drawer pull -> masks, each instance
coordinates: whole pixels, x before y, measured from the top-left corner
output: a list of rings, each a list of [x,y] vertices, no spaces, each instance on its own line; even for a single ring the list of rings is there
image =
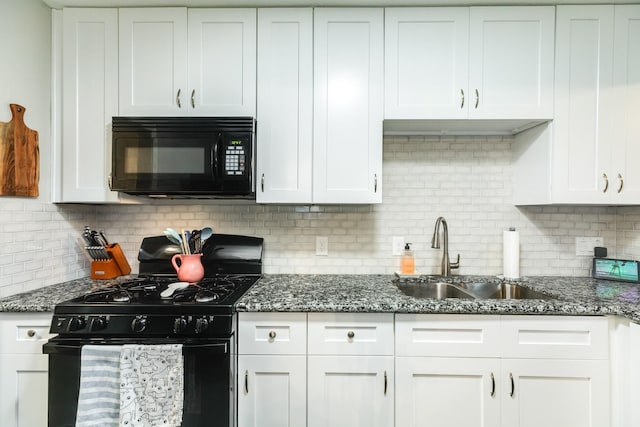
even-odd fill
[[[248,370],[246,370],[245,373],[245,379],[244,384],[245,394],[248,394],[249,390],[248,389]]]
[[[605,181],[605,185],[603,191],[603,193],[606,193],[608,189],[609,186],[609,182],[608,177],[606,174],[602,174],[604,175],[602,176]]]
[[[479,104],[479,94],[478,89],[475,89],[476,100],[475,105],[475,109],[477,109]]]
[[[276,333],[276,332],[272,330],[273,331],[270,331],[268,335],[270,340],[274,340],[275,339],[277,334]]]
[[[36,335],[36,331],[32,329],[29,329],[27,332],[27,336],[31,338],[35,337]]]
[[[621,192],[623,188],[624,182],[623,178],[621,174],[618,174],[619,186],[617,190],[617,193],[619,193]]]
[[[181,102],[180,98],[181,94],[181,89],[178,89],[176,96],[176,103],[179,109],[180,107],[181,109]]]
[[[192,108],[195,108],[195,89],[193,89],[191,94],[191,98],[190,99]]]
[[[347,336],[349,339],[353,339],[355,335],[356,334],[352,331],[348,331]]]
[[[511,372],[509,375],[511,386],[510,397],[513,397],[515,392],[515,386],[513,376]]]
[[[495,396],[495,378],[493,373],[491,373],[491,378],[492,386],[490,396],[493,397]]]
[[[464,92],[464,90],[462,89],[460,90],[461,94],[461,104],[460,108],[463,109],[465,101]]]

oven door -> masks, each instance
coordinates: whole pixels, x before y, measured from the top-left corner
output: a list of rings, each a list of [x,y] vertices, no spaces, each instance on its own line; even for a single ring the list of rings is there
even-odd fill
[[[190,340],[152,339],[136,340],[131,338],[102,340],[65,338],[55,337],[43,345],[43,352],[49,355],[48,427],[75,427],[80,378],[81,359],[81,349],[83,345],[166,344],[183,344],[184,368],[184,399],[182,427],[230,427],[234,418],[233,399],[234,358],[232,356],[232,339]]]

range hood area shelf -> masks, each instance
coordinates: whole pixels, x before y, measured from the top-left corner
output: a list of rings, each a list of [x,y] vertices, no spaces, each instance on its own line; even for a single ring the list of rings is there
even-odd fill
[[[548,122],[548,120],[514,120],[511,119],[507,120],[385,120],[383,123],[383,135],[462,135],[471,136],[514,135],[544,123]]]

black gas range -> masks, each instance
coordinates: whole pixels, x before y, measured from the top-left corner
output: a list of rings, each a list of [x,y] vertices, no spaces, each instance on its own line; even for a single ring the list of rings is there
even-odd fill
[[[261,277],[263,239],[258,237],[214,234],[204,243],[202,261],[206,277],[195,283],[179,283],[170,259],[182,250],[162,236],[147,237],[143,240],[138,257],[140,264],[139,276],[110,287],[87,294],[59,304],[55,308],[50,332],[57,334],[43,346],[43,352],[49,355],[49,427],[68,427],[75,426],[81,377],[81,357],[83,345],[103,345],[116,346],[134,344],[138,345],[181,344],[184,363],[184,404],[181,427],[230,427],[234,425],[235,415],[234,385],[236,374],[234,303]]]
[[[139,253],[140,276],[113,286],[81,296],[56,305],[50,332],[63,337],[83,337],[160,336],[181,337],[214,336],[227,337],[233,333],[233,304],[260,278],[263,238],[232,235],[214,235],[204,244],[202,260],[205,270],[205,277],[197,283],[178,282],[170,258],[181,249],[163,236],[148,237],[143,240]]]

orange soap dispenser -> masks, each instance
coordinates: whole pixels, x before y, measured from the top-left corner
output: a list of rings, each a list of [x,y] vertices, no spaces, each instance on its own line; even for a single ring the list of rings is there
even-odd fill
[[[414,257],[413,253],[410,248],[411,243],[406,243],[404,249],[403,253],[401,257],[401,274],[415,274],[415,264]]]

